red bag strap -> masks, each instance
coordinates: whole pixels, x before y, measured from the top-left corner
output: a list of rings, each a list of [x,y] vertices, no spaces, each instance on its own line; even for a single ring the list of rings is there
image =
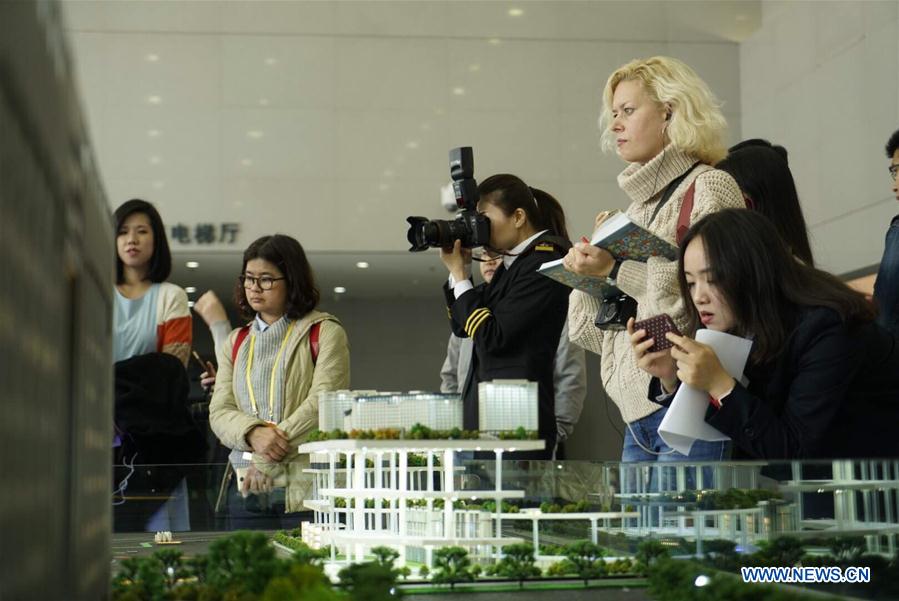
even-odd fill
[[[319,338],[321,322],[317,322],[311,326],[309,336],[313,365],[316,364],[320,349]],[[243,327],[238,331],[232,351],[232,364],[236,363],[236,360],[239,349],[249,332],[250,326],[248,325]]]
[[[676,241],[679,246],[690,227],[691,215],[694,204],[695,180],[689,187],[685,194],[681,207],[677,223],[676,236]]]
[[[239,329],[235,341],[234,345],[232,349],[232,367],[236,362],[236,360],[239,349],[249,332],[250,329],[250,325],[246,325]]]
[[[316,322],[311,327],[309,336],[311,353],[312,357],[313,365],[317,364],[317,360],[319,353],[319,338],[321,322]]]

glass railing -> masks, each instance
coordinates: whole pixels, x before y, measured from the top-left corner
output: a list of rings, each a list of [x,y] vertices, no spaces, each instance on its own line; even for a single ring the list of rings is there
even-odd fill
[[[642,463],[517,461],[452,449],[411,448],[403,451],[370,442],[363,448],[324,452],[264,474],[232,469],[229,465],[115,466],[113,560],[148,556],[169,544],[187,556],[206,553],[212,543],[236,530],[264,531],[280,554],[287,558],[296,549],[320,549],[326,572],[335,578],[341,568],[370,559],[375,546],[395,548],[412,581],[433,573],[439,548],[460,546],[487,575],[510,545],[529,545],[542,578],[575,577],[564,570],[573,546],[587,540],[603,559],[605,576],[628,577],[645,575],[654,555],[666,555],[704,569],[728,572],[740,579],[740,567],[872,567],[866,585],[847,582],[812,586],[825,592],[882,598],[899,574],[896,558],[899,540],[899,460],[784,462]]]

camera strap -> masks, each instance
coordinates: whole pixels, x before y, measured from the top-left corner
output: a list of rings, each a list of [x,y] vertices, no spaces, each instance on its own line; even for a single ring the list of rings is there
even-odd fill
[[[685,172],[669,183],[664,192],[662,197],[656,206],[650,219],[647,227],[651,226],[658,214],[671,197],[677,188],[686,178],[701,162],[696,162]]]

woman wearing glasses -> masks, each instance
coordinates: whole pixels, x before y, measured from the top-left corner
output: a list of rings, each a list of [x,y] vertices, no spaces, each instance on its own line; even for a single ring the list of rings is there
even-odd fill
[[[235,289],[235,301],[243,317],[251,321],[248,325],[233,331],[222,346],[210,413],[210,425],[224,445],[232,449],[230,461],[237,474],[241,493],[269,493],[275,485],[287,487],[286,499],[273,499],[269,511],[301,512],[307,484],[302,476],[303,462],[297,461],[297,447],[318,424],[318,396],[320,392],[349,388],[349,351],[346,332],[334,316],[315,310],[319,297],[311,267],[301,245],[290,236],[276,235],[262,237],[251,244],[244,253],[242,270]],[[246,508],[251,509],[260,499],[252,498]]]

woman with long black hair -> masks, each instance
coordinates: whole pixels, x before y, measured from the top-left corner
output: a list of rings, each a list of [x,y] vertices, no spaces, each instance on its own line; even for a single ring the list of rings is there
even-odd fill
[[[500,174],[489,177],[480,184],[478,210],[490,219],[490,242],[487,251],[490,256],[502,256],[502,263],[487,286],[475,288],[470,279],[471,253],[456,240],[454,248],[441,250],[441,258],[450,273],[450,281],[444,286],[453,332],[458,336],[473,339],[474,351],[462,394],[464,403],[464,425],[466,429],[478,429],[478,383],[497,379],[524,379],[538,382],[539,435],[546,443],[545,451],[517,454],[522,458],[550,458],[556,442],[553,377],[555,355],[567,313],[568,287],[537,273],[537,269],[544,262],[562,258],[570,245],[563,210],[557,200],[547,193],[531,187],[514,175]]]
[[[647,353],[654,341],[642,330],[634,331],[631,322],[628,327],[637,365],[654,377],[649,390],[650,399],[660,399],[683,383],[708,393],[710,400],[705,421],[732,439],[738,456],[768,459],[896,457],[899,453],[899,440],[894,434],[899,418],[899,346],[893,336],[874,322],[875,312],[868,300],[833,276],[796,260],[771,222],[753,210],[725,210],[707,216],[693,226],[682,241],[678,276],[681,295],[688,310],[690,334],[702,327],[753,339],[753,345],[746,371],[747,386],[734,380],[722,367],[714,349],[689,337],[666,334],[676,346],[669,350]]]

